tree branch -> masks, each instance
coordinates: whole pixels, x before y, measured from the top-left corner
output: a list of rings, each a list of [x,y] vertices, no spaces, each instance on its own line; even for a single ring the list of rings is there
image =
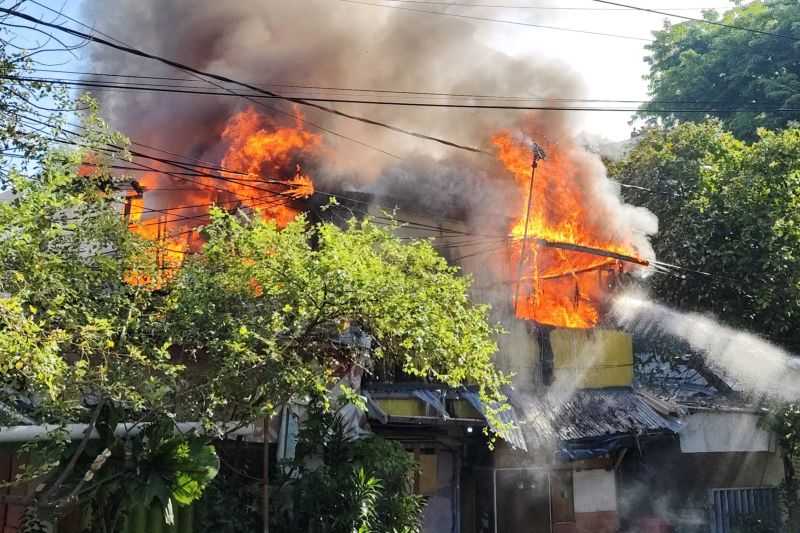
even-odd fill
[[[72,456],[69,462],[46,494],[45,499],[48,500],[52,499],[74,469],[80,457],[84,452],[93,433],[98,419],[102,410],[105,405],[105,400],[101,400],[96,407],[91,420],[84,433],[84,437],[75,452]]]

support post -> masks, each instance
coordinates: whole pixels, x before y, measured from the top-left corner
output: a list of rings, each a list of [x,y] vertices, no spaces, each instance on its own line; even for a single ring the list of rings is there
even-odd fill
[[[269,470],[270,466],[269,447],[269,432],[271,416],[265,415],[263,426],[264,441],[263,452],[263,524],[262,533],[269,533]]]
[[[493,467],[493,522],[494,524],[493,533],[498,533],[498,527],[497,504],[497,469]]]
[[[523,238],[517,275],[517,282],[514,300],[514,307],[515,313],[518,312],[518,304],[520,293],[520,289],[522,281],[522,272],[527,250],[529,227],[533,198],[534,182],[536,169],[538,166],[538,161],[545,158],[544,151],[535,143],[533,143],[532,152],[531,174],[529,188],[529,193],[527,205]]]

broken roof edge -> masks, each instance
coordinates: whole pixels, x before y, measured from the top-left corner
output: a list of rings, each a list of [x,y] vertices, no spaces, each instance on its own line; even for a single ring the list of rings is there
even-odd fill
[[[495,434],[514,448],[523,451],[529,451],[524,435],[519,427],[519,421],[513,404],[509,398],[508,408],[497,413],[500,422],[504,427],[500,427],[486,416],[486,408],[477,391],[469,387],[450,387],[438,384],[409,382],[398,384],[370,384],[361,389],[367,400],[368,415],[382,424],[433,425],[488,426]],[[376,401],[384,398],[413,399],[430,406],[433,411],[440,415],[437,417],[416,415],[412,416],[397,415],[386,412]],[[449,400],[465,400],[482,417],[478,419],[449,414],[445,402]],[[440,396],[434,393],[441,392]]]

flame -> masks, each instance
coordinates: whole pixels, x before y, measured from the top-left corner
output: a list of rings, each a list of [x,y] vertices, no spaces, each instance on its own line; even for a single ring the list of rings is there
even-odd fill
[[[309,197],[314,193],[313,180],[302,171],[301,163],[297,162],[298,156],[315,152],[321,142],[321,137],[303,129],[299,112],[295,111],[297,121],[293,127],[282,127],[274,125],[271,121],[257,113],[253,108],[248,108],[234,116],[227,124],[222,134],[222,139],[230,144],[222,162],[222,167],[237,171],[223,173],[231,180],[224,186],[242,200],[242,206],[252,208],[263,217],[276,220],[279,226],[284,226],[296,216],[298,211],[289,204],[289,200]],[[286,169],[292,169],[294,173],[287,175]]]
[[[143,196],[129,197],[125,208],[130,230],[158,244],[155,248],[160,271],[168,278],[181,264],[186,254],[199,248],[203,244],[193,229],[208,222],[208,214],[212,204],[227,210],[248,209],[264,219],[275,220],[279,226],[285,226],[299,213],[293,202],[314,195],[314,181],[302,167],[301,158],[314,157],[321,144],[321,136],[304,130],[301,115],[295,110],[296,123],[291,126],[279,125],[250,107],[230,117],[220,136],[220,142],[227,147],[217,167],[222,168],[211,175],[182,178],[173,168],[164,168],[165,172],[173,172],[172,176],[153,171],[141,175],[137,180],[145,192]],[[129,282],[142,284],[155,282],[133,273],[127,276]]]
[[[579,181],[579,170],[571,159],[569,151],[553,144],[544,147],[547,156],[545,160],[538,161],[531,198],[532,154],[530,146],[504,130],[491,138],[500,162],[513,176],[523,199],[521,211],[509,227],[512,243],[508,250],[508,260],[515,270],[519,267],[519,279],[515,284],[515,311],[518,317],[557,327],[586,328],[595,326],[599,322],[604,297],[619,272],[626,268],[617,260],[582,252],[543,246],[543,241],[577,244],[636,257],[635,251],[630,244],[608,235],[598,220],[602,218],[591,212],[593,203]],[[528,213],[529,197],[531,207]]]

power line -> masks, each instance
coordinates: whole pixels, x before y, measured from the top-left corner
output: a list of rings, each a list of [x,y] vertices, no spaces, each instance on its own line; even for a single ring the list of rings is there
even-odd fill
[[[762,30],[734,25],[715,21],[681,15],[663,11],[624,4],[606,0],[591,0],[595,2],[634,10],[652,13],[684,20],[696,22],[719,27],[779,38],[796,42],[800,42],[800,38],[790,35],[780,34]]]
[[[685,107],[658,108],[642,107],[554,105],[522,105],[431,102],[387,100],[376,100],[321,97],[303,97],[307,102],[320,102],[403,107],[417,107],[451,109],[471,109],[525,111],[535,110],[542,111],[628,112],[643,111],[656,114],[687,113],[748,113],[777,112],[800,113],[800,108],[772,107],[692,107],[706,104],[690,102],[684,102]],[[179,94],[206,95],[281,99],[286,98],[261,95],[245,95],[234,92],[221,92],[175,88],[159,88],[147,86],[96,83],[67,80],[0,75],[0,79],[6,79],[14,81],[43,83],[68,86],[98,88]]]
[[[469,232],[438,226],[429,225],[396,217],[389,217],[371,214],[368,210],[351,209],[373,218],[380,224],[388,225],[397,223],[408,226],[414,229],[432,231],[454,235],[485,237],[497,237],[501,234],[488,234]],[[287,202],[300,200],[292,195],[256,186],[249,180],[242,180],[210,173],[202,173],[200,177],[221,181],[285,197]],[[212,187],[187,177],[187,173],[178,174],[173,172],[156,168],[140,162],[132,162],[147,171],[162,174],[220,192],[234,194],[239,194],[229,189]],[[191,167],[176,161],[162,158],[136,151],[129,151],[133,156],[148,159],[191,172]],[[371,204],[369,202],[365,202],[339,194],[322,191],[315,189],[315,193],[351,203]],[[286,182],[261,178],[257,183],[274,183],[281,185],[290,186]],[[85,146],[73,141],[55,139],[59,142],[80,146]],[[227,173],[243,174],[240,172],[220,167],[220,171]],[[77,136],[81,135],[65,128],[64,132]],[[115,150],[120,150],[121,146],[109,145]],[[47,123],[26,117],[22,117],[43,124]],[[81,128],[81,126],[71,125]]]
[[[608,99],[592,98],[561,98],[530,96],[488,95],[469,93],[456,93],[400,90],[333,87],[279,84],[265,84],[273,86],[304,88],[315,91],[339,93],[349,93],[353,92],[422,97],[461,98],[467,99],[558,102],[611,103],[662,104],[682,105],[719,104],[724,102],[719,100],[697,101],[669,100]],[[77,80],[65,78],[47,78],[37,77],[35,80],[54,83],[59,82],[78,84],[96,83],[98,87],[118,87],[135,89],[141,87],[155,87],[167,89],[205,89],[205,86],[196,86],[160,84],[113,82],[98,80]],[[156,78],[161,80],[178,81],[193,81],[186,78],[161,77],[103,73],[86,73],[78,71],[66,71],[43,69],[30,69],[37,72],[59,73],[102,77],[142,79],[149,79]],[[256,97],[260,96],[251,94],[245,96]]]
[[[265,89],[221,75],[201,70],[170,59],[146,52],[128,45],[121,44],[55,23],[45,21],[14,9],[0,8],[0,12],[19,17],[30,22],[61,31],[68,34],[110,47],[129,54],[153,60],[178,69],[226,83],[234,84],[266,95],[276,97],[282,100],[305,106],[348,119],[375,126],[406,135],[434,142],[454,148],[474,153],[489,154],[481,149],[461,144],[438,137],[404,129],[384,122],[348,113],[299,98],[286,97]]]
[[[404,11],[450,17],[472,20],[522,26],[548,30],[559,31],[591,35],[649,42],[653,42],[653,39],[632,36],[615,34],[568,28],[537,24],[520,21],[500,19],[445,12],[426,10],[415,8],[384,4],[379,4],[367,2],[360,0],[340,0],[338,1],[354,4],[400,10]]]
[[[389,2],[408,4],[417,4],[447,7],[452,6],[476,8],[520,9],[541,10],[566,11],[616,12],[619,11],[626,11],[626,8],[600,8],[578,7],[550,6],[523,4],[518,5],[500,4],[491,4],[460,2],[449,2],[422,0],[383,0]],[[652,9],[669,9],[673,11],[691,11],[721,9],[729,9],[729,6],[718,6],[716,7],[659,8]]]

